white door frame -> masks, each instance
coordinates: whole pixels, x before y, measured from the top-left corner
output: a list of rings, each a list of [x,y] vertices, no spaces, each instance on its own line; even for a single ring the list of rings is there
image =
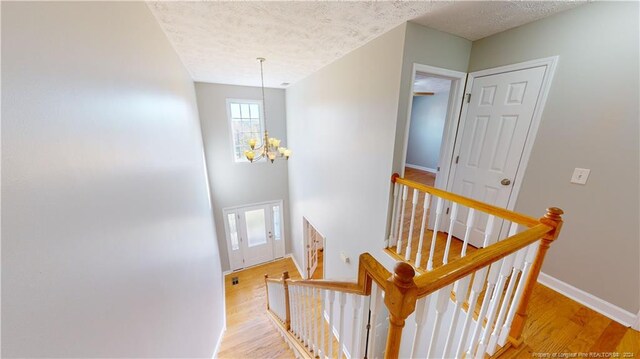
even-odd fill
[[[303,237],[302,235],[304,254],[304,261],[303,259],[304,270],[301,276],[305,279],[309,279],[308,273],[309,271],[308,269],[310,265],[309,260],[309,255],[307,247],[309,239],[308,236],[308,226],[311,226],[322,239],[323,257],[323,278],[326,277],[326,246],[327,242],[326,238],[309,219],[309,218],[303,215]]]
[[[467,81],[467,95],[470,95],[474,79],[483,76],[493,75],[508,72],[522,70],[542,66],[546,66],[545,72],[542,82],[541,91],[535,107],[530,127],[528,132],[520,162],[513,183],[512,191],[506,209],[513,210],[515,206],[523,180],[525,170],[527,166],[539,126],[557,64],[560,56],[553,56],[509,65],[492,68],[469,73]],[[459,140],[464,126],[468,109],[468,103],[464,100],[460,117],[460,130],[455,138],[455,145],[451,161],[451,169],[448,178],[454,179],[456,166],[453,159],[455,156],[459,156],[460,146]],[[453,181],[449,180],[446,190],[452,192]]]
[[[442,137],[442,142],[440,150],[439,163],[440,170],[436,176],[437,180],[435,187],[445,189],[448,185],[450,168],[453,156],[454,146],[463,99],[467,74],[463,72],[461,72],[417,63],[413,63],[413,66],[410,85],[410,94],[408,103],[407,122],[405,132],[402,162],[402,166],[400,175],[404,178],[410,130],[414,87],[416,72],[420,72],[448,78],[452,81],[447,109],[447,116],[445,120],[445,126]]]

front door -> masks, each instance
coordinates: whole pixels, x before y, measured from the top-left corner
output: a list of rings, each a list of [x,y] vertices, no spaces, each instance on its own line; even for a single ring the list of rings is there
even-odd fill
[[[282,223],[282,202],[273,202],[262,204],[245,206],[224,210],[225,224],[229,257],[231,269],[234,270],[266,262],[284,256],[284,240]]]
[[[461,130],[457,137],[458,156],[454,160],[455,171],[450,191],[468,197],[500,207],[507,207],[512,191],[512,185],[518,169],[541,89],[546,66],[532,68],[478,77],[474,79],[466,116],[460,125]],[[476,213],[469,241],[471,245],[479,247],[483,244],[487,215],[480,213]],[[461,207],[456,216],[453,235],[463,240],[468,215],[467,208]],[[493,231],[493,241],[499,235],[502,223],[496,220]]]

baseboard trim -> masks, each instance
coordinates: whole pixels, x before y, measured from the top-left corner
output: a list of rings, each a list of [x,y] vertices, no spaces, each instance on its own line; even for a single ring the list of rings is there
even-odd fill
[[[222,330],[217,341],[212,358],[214,359],[217,358],[219,351],[221,347],[221,342],[222,344],[223,337],[226,331],[226,323]]]
[[[611,319],[616,321],[625,326],[635,328],[637,331],[640,326],[640,313],[637,315],[627,311],[615,305],[593,295],[573,286],[540,271],[538,278],[538,282],[558,292]]]
[[[430,168],[406,163],[405,166],[411,168],[428,172],[432,173],[437,174],[437,169]]]
[[[301,278],[305,278],[304,273],[304,271],[302,271],[300,266],[296,260],[292,253],[290,253],[285,255],[285,258],[291,258],[299,273],[301,277]]]

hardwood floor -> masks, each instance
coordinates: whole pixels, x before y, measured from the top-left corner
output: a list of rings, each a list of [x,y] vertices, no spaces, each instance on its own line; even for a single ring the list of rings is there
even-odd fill
[[[620,358],[640,358],[640,333],[624,326],[538,283],[534,288],[529,309],[529,316],[523,333],[525,345],[519,348],[507,350],[501,357],[506,359],[513,358],[551,357],[555,353],[563,353],[569,357],[575,353],[573,357],[580,358],[579,353],[588,357],[605,357],[617,352]],[[293,353],[284,342],[266,315],[266,308],[264,282],[264,274],[275,277],[280,276],[286,269],[292,278],[301,278],[291,258],[281,260],[230,274],[225,277],[227,316],[227,331],[224,336],[218,358],[294,358]],[[231,278],[237,276],[240,282],[236,285],[231,285]],[[564,354],[557,354],[558,359]]]
[[[405,167],[405,171],[404,176],[407,179],[424,184],[430,186],[434,186],[435,182],[435,174],[433,173],[420,170],[407,167]]]
[[[640,358],[640,332],[624,326],[538,283],[534,288],[528,312],[529,316],[523,333],[525,348],[509,349],[501,358],[522,358],[541,357],[549,353],[551,358],[555,352],[558,359],[564,352],[569,357],[568,353],[575,353],[575,358],[586,357],[608,357],[599,355],[608,355],[614,353],[620,358]]]
[[[272,277],[280,277],[284,271],[288,271],[291,278],[296,279],[302,278],[290,257],[280,260],[229,274],[225,276],[225,288],[227,329],[224,335],[218,357],[231,359],[248,358],[294,358],[294,354],[287,346],[266,314],[266,295],[264,277],[265,273]],[[239,283],[232,286],[232,277],[238,277]]]

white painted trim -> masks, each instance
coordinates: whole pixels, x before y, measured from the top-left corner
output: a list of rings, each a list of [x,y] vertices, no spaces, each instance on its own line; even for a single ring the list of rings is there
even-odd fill
[[[573,286],[544,273],[541,271],[538,277],[538,282],[574,300],[579,303],[628,327],[635,327],[636,330],[639,325],[639,321],[638,316],[604,300]]]
[[[302,279],[303,277],[304,279],[303,271],[301,271],[301,268],[292,253],[290,253],[285,255],[285,258],[291,258],[294,263],[295,266],[299,273]]]
[[[227,125],[229,130],[229,135],[231,152],[232,162],[238,164],[245,164],[268,163],[266,158],[250,162],[244,158],[240,160],[236,160],[235,155],[235,140],[233,134],[233,129],[231,123],[232,119],[231,118],[230,103],[234,102],[239,103],[258,104],[260,113],[260,126],[262,135],[265,131],[265,126],[264,107],[262,99],[249,99],[227,98],[226,101]],[[262,142],[262,137],[258,139]]]
[[[225,310],[225,324],[222,331],[221,332],[216,344],[212,358],[214,359],[217,358],[221,345],[224,335],[226,331],[226,308]]]
[[[435,187],[444,189],[447,188],[450,176],[446,175],[450,172],[453,155],[458,124],[460,120],[459,116],[462,106],[467,75],[467,73],[437,67],[414,63],[411,76],[410,89],[410,94],[413,94],[413,87],[415,80],[415,75],[417,71],[447,78],[452,81],[450,90],[449,101],[443,134],[439,160],[440,172],[436,174],[436,180]],[[403,167],[399,175],[404,176],[404,166],[406,166],[406,161],[411,120],[411,116],[413,100],[413,96],[409,96],[402,160]]]
[[[633,326],[632,325],[632,329],[636,329],[634,330],[640,331],[640,310],[636,316],[636,320]]]
[[[416,165],[407,163],[405,163],[405,167],[407,167],[411,168],[428,172],[432,173],[437,174],[437,169],[430,168]]]
[[[513,181],[512,191],[507,204],[506,208],[510,210],[514,210],[523,181],[525,171],[527,167],[546,103],[559,58],[559,56],[555,56],[487,69],[469,73],[467,81],[467,88],[465,93],[470,94],[473,86],[474,79],[480,77],[544,66],[546,67],[542,82],[539,96],[536,104],[518,168]],[[453,162],[453,158],[459,154],[461,142],[459,136],[463,133],[460,131],[456,135],[455,146],[450,162],[451,163],[448,183],[446,190],[452,193],[453,180],[455,173],[456,167]],[[463,128],[469,106],[465,101],[462,105],[461,115],[459,119],[460,123],[460,128]],[[504,236],[509,228],[503,227],[499,236]]]

